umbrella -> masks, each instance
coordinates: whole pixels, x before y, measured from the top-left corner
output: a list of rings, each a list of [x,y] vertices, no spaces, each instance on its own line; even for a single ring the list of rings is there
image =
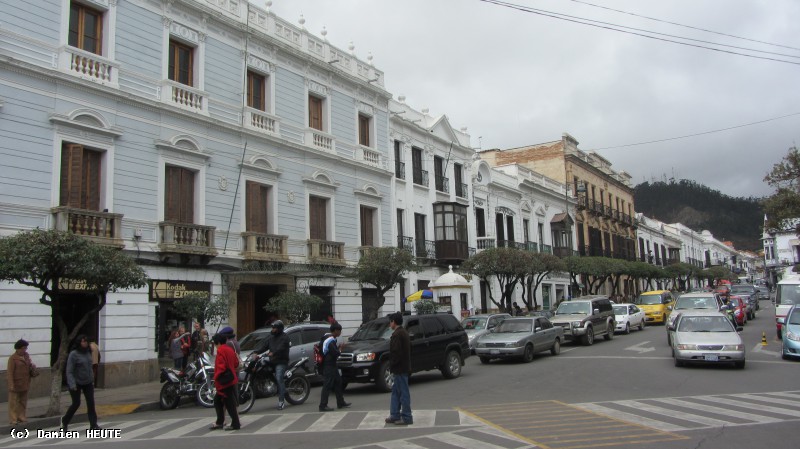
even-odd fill
[[[406,302],[413,302],[419,300],[419,299],[428,298],[428,299],[433,298],[433,294],[431,290],[425,289],[424,290],[420,290],[410,295],[406,298]]]

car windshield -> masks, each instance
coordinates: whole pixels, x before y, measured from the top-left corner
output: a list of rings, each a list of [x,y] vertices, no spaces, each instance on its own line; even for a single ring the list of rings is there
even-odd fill
[[[528,319],[524,320],[508,319],[500,323],[497,327],[495,331],[497,333],[521,333],[525,332],[530,333],[532,330],[532,320]]]
[[[393,332],[388,321],[380,320],[382,321],[375,321],[366,323],[359,328],[347,341],[377,340],[388,340]]]
[[[590,304],[586,303],[570,302],[562,302],[558,307],[556,311],[556,315],[577,314],[582,314],[587,315],[591,313],[590,307],[591,308]]]
[[[466,330],[481,330],[485,329],[488,319],[485,317],[469,317],[464,319],[461,323],[462,327]]]
[[[682,297],[677,300],[674,309],[717,309],[716,300],[711,297]]]
[[[260,330],[251,333],[247,335],[239,342],[241,351],[246,351],[253,350],[259,347],[262,343],[265,340],[271,335],[269,330],[264,331]]]
[[[682,332],[734,332],[735,330],[728,318],[721,316],[684,316],[680,321],[677,331]]]
[[[800,309],[796,309],[788,318],[787,320],[787,324],[789,324],[800,325]]]
[[[754,287],[748,286],[733,286],[731,290],[734,293],[752,293]]]
[[[656,305],[662,303],[661,299],[661,295],[656,294],[654,295],[641,295],[636,299],[635,304],[644,305]]]
[[[618,306],[613,306],[614,314],[617,315],[625,315],[629,312],[627,306],[622,306],[616,305]]]
[[[778,285],[776,296],[776,303],[782,305],[787,305],[800,304],[800,284],[785,284],[781,285]]]

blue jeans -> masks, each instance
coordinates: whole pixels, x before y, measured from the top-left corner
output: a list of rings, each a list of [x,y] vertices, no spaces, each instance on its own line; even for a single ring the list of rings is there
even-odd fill
[[[390,407],[390,418],[399,418],[408,423],[412,423],[413,421],[411,406],[409,386],[409,374],[393,374],[394,382],[392,387]]]
[[[278,388],[278,397],[280,402],[284,402],[286,394],[285,381],[285,374],[287,370],[288,366],[287,364],[276,364],[274,367],[277,386]]]

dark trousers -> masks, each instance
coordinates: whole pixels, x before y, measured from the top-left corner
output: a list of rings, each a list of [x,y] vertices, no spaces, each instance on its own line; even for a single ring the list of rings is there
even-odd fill
[[[63,417],[63,422],[66,430],[66,426],[68,425],[81,404],[81,392],[83,392],[87,405],[87,412],[90,425],[90,428],[94,428],[98,427],[97,422],[97,416],[95,408],[94,395],[94,387],[92,383],[85,385],[77,385],[76,390],[69,390],[71,396],[72,402],[66,413]]]
[[[321,393],[319,408],[324,408],[328,406],[328,401],[330,392],[334,392],[337,400],[337,406],[341,407],[345,404],[345,400],[343,396],[343,387],[342,380],[336,365],[331,365],[323,364],[323,370],[324,382]]]
[[[214,396],[214,406],[216,413],[216,425],[223,425],[225,420],[224,409],[227,410],[228,414],[231,418],[231,427],[236,428],[240,428],[240,423],[237,408],[238,404],[237,395],[237,387],[234,385],[221,391],[226,396],[224,397],[218,393]]]

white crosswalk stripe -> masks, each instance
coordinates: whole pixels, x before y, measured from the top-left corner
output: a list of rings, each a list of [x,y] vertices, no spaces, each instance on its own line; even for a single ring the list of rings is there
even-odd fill
[[[703,395],[699,396],[632,400],[606,401],[594,403],[582,403],[573,405],[590,411],[633,423],[671,432],[692,430],[702,428],[713,428],[783,422],[800,418],[800,392],[748,393],[720,395]]]

